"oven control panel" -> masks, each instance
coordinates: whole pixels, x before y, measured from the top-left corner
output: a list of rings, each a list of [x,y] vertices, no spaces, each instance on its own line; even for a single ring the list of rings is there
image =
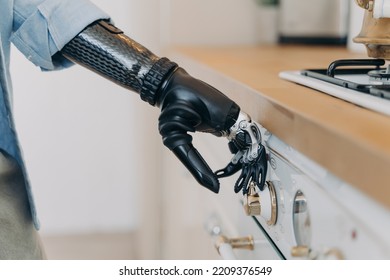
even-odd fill
[[[390,239],[387,234],[390,230],[390,210],[383,207],[350,185],[331,174],[325,169],[298,152],[262,128],[263,139],[268,155],[268,169],[266,186],[262,192],[251,187],[247,195],[242,197],[243,211],[254,219],[270,243],[282,258],[289,259],[386,259],[390,258]]]

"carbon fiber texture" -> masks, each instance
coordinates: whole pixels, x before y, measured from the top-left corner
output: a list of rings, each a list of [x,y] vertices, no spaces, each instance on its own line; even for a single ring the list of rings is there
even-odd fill
[[[140,94],[142,99],[155,106],[157,91],[167,75],[177,65],[166,58],[159,58],[146,48],[125,35],[118,29],[104,21],[97,21],[86,28],[66,45],[61,51],[64,56],[74,62],[83,66],[128,89],[136,92]]]

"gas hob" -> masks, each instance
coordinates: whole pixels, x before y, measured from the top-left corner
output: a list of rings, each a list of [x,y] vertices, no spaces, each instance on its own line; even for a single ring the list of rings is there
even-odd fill
[[[390,68],[382,67],[385,65],[385,61],[381,59],[355,59],[351,60],[338,60],[331,63],[327,69],[308,69],[297,71],[282,71],[279,76],[283,79],[312,88],[335,97],[342,99],[368,109],[390,116]]]

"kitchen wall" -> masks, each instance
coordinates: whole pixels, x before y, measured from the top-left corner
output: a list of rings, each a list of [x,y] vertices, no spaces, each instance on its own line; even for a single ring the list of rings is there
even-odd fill
[[[170,5],[170,9],[165,11],[166,14],[164,24],[169,24],[169,32],[165,39],[171,44],[178,45],[235,45],[240,44],[271,43],[276,40],[275,36],[277,31],[277,9],[273,7],[261,7],[253,0],[200,0],[196,1],[190,0],[172,0],[167,1]]]
[[[365,10],[356,5],[355,0],[350,0],[350,8],[349,29],[349,36],[347,45],[350,51],[361,53],[366,53],[365,45],[356,43],[353,42],[353,38],[357,36],[359,34],[362,27],[363,20],[364,16],[364,12]]]
[[[14,96],[15,117],[32,183],[42,228],[43,234],[72,233],[99,231],[128,231],[138,227],[138,193],[140,178],[146,174],[138,170],[139,162],[152,157],[148,153],[148,146],[156,146],[153,140],[140,142],[137,138],[148,133],[147,129],[152,126],[155,131],[155,123],[148,119],[144,119],[142,111],[155,111],[139,100],[138,96],[119,87],[78,66],[65,71],[47,73],[43,73],[14,50],[13,55],[12,72],[14,80]],[[159,36],[158,29],[159,11],[153,8],[158,1],[139,1],[117,0],[113,6],[109,1],[95,0],[95,2],[115,18],[115,22],[130,35],[138,38],[153,49],[158,49]],[[139,10],[148,11],[149,19],[143,17]]]

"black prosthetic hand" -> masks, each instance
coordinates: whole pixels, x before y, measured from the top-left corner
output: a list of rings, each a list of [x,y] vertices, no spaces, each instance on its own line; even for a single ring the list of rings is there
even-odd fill
[[[166,58],[159,58],[147,49],[125,35],[122,31],[105,21],[97,21],[86,28],[66,45],[61,51],[62,55],[74,62],[82,65],[110,80],[126,88],[139,93],[142,99],[150,104],[161,108],[161,114],[159,120],[159,129],[164,143],[181,161],[201,185],[217,193],[219,189],[219,181],[208,165],[192,144],[192,137],[187,133],[198,131],[211,133],[217,136],[227,135],[230,128],[236,123],[240,110],[239,106],[216,89],[205,83],[192,77],[184,70]]]
[[[159,129],[165,145],[174,152],[174,153],[194,176],[200,184],[217,193],[219,190],[219,182],[216,175],[212,171],[202,157],[192,145],[192,137],[186,132],[193,132],[198,131],[211,133],[217,136],[226,135],[230,127],[234,125],[238,116],[240,109],[238,105],[214,88],[207,84],[190,76],[183,68],[177,68],[167,80],[160,91],[159,98],[157,104],[161,109],[161,114],[159,120]]]

